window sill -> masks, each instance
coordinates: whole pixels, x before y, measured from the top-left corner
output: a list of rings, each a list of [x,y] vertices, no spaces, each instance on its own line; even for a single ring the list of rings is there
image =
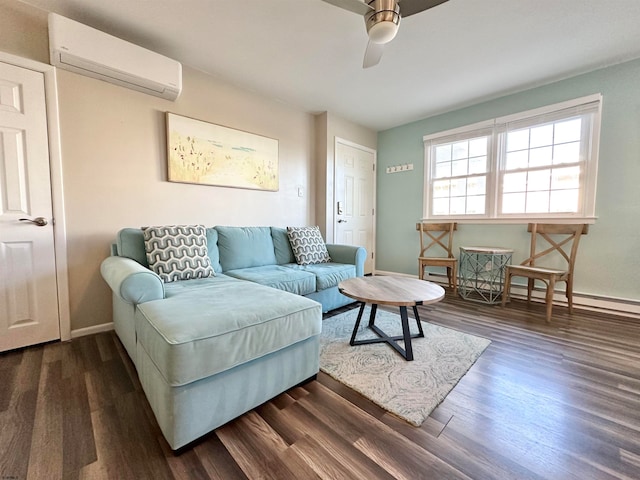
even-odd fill
[[[461,224],[516,224],[541,223],[554,224],[552,223],[565,224],[595,224],[598,217],[534,217],[530,216],[524,217],[494,218],[478,217],[468,218],[470,217],[444,217],[424,218],[421,220],[424,222],[431,222],[435,223],[448,222],[455,222]]]

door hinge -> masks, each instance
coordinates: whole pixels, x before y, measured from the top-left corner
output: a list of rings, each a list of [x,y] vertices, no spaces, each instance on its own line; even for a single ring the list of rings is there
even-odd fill
[[[376,167],[375,162],[373,165],[372,163],[373,170],[375,173]]]
[[[374,253],[372,250],[371,254],[371,258],[374,259]]]
[[[372,215],[375,215],[375,208],[372,208]]]

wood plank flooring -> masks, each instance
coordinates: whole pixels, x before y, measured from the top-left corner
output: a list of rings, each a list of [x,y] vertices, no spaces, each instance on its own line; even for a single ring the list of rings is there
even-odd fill
[[[505,309],[468,302],[448,294],[444,302],[420,308],[421,319],[492,339],[492,344],[420,429],[412,427],[326,375],[286,393],[216,430],[176,456],[166,444],[139,384],[135,370],[115,334],[111,332],[0,354],[0,479],[325,479],[640,479],[640,320],[579,311],[570,317],[564,308],[556,307],[551,326],[544,323],[544,305],[513,301]]]

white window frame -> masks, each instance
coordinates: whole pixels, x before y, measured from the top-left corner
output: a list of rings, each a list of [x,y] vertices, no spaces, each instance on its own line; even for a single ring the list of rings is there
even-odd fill
[[[595,223],[595,203],[602,104],[602,94],[595,94],[539,108],[484,121],[461,127],[424,136],[424,179],[423,220],[434,221],[454,220],[461,223],[515,223],[545,221],[556,221],[582,223]],[[504,134],[511,123],[526,123],[528,119],[557,114],[563,111],[581,113],[581,107],[589,106],[594,112],[591,124],[590,142],[580,181],[580,204],[577,213],[533,213],[501,214],[501,183],[503,168]],[[431,156],[432,146],[439,143],[472,138],[479,132],[491,130],[488,145],[487,198],[485,215],[431,215],[432,187],[434,181]]]

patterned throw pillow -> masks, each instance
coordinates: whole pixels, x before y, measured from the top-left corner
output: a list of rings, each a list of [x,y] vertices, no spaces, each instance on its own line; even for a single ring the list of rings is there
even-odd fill
[[[146,254],[149,266],[166,283],[175,281],[209,277],[215,275],[207,251],[207,240],[205,227],[201,225],[175,225],[169,226],[149,227],[143,230]]]
[[[300,265],[306,265],[332,262],[318,226],[310,227],[287,227],[287,232],[289,239],[296,261]]]

